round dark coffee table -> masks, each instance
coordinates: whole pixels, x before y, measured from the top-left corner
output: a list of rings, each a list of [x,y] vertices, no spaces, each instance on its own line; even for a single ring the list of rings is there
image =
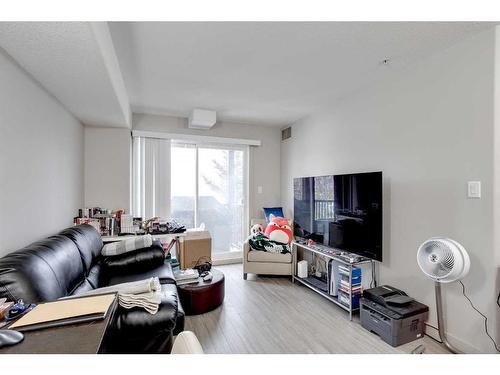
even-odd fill
[[[222,304],[224,299],[224,288],[225,280],[224,275],[222,272],[212,268],[211,271],[213,277],[211,281],[205,282],[200,278],[198,283],[182,285],[177,287],[182,306],[186,315],[195,315],[204,313],[213,310]]]

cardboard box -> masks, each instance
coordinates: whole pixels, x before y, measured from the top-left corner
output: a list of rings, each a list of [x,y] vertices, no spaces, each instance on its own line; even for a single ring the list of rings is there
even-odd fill
[[[195,266],[211,260],[211,254],[212,242],[210,233],[207,231],[188,231],[184,237],[180,237],[179,261],[181,269],[192,268]]]

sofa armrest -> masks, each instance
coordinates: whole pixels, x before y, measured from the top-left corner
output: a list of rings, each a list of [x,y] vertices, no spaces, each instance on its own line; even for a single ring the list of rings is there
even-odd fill
[[[243,245],[243,260],[244,262],[247,261],[248,257],[248,253],[250,250],[250,246],[248,242],[248,240],[246,240]]]
[[[154,241],[151,247],[131,251],[120,255],[103,257],[101,264],[107,273],[112,273],[134,271],[145,271],[156,268],[164,264],[165,258],[165,253],[159,241]]]
[[[157,314],[152,314],[139,307],[135,307],[128,309],[118,306],[113,318],[106,331],[105,338],[104,353],[169,353],[172,346],[172,339],[177,319],[179,298],[176,286],[172,284],[163,284],[161,287],[161,301]]]

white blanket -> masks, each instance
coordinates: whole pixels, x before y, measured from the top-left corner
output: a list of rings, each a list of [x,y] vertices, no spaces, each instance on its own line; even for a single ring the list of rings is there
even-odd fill
[[[161,302],[161,286],[158,277],[148,279],[134,282],[124,283],[92,290],[78,295],[79,296],[101,295],[102,294],[118,293],[118,299],[120,306],[129,309],[135,307],[141,307],[152,314],[156,314]]]

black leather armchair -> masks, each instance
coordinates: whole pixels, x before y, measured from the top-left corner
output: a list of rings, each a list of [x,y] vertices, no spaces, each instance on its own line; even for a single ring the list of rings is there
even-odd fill
[[[172,345],[173,336],[184,329],[184,315],[178,296],[174,278],[170,265],[164,263],[164,253],[159,243],[155,243],[149,248],[133,251],[120,256],[104,257],[100,255],[103,244],[99,233],[91,225],[79,225],[62,231],[57,235],[34,243],[22,249],[9,254],[0,259],[0,296],[12,301],[20,299],[30,303],[52,301],[65,296],[79,294],[96,288],[158,276],[162,285],[162,299],[158,313],[153,315],[140,308],[126,309],[119,307],[105,335],[102,353],[169,353]]]

